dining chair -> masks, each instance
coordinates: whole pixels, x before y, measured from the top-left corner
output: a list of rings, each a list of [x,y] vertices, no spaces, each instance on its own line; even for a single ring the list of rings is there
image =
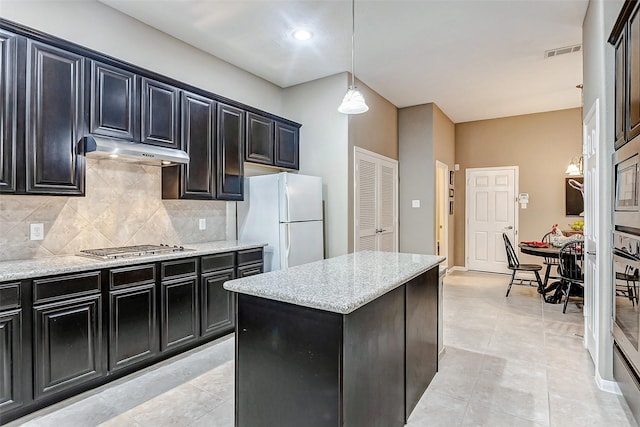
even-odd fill
[[[548,284],[549,279],[560,279],[560,276],[551,275],[551,271],[553,267],[559,266],[559,258],[549,257],[545,256],[543,264],[546,266],[545,275],[543,281],[544,288],[546,289]],[[551,245],[551,236],[554,234],[551,232],[547,232],[541,240],[544,243]]]
[[[539,293],[543,293],[544,289],[539,273],[540,270],[542,270],[542,266],[537,264],[521,264],[511,243],[509,238],[506,233],[503,233],[503,238],[504,240],[508,263],[508,268],[513,271],[511,277],[505,297],[508,297],[513,284],[534,286],[534,279],[527,277],[518,277],[516,276],[518,272],[534,273]]]
[[[559,270],[563,286],[562,292],[565,296],[563,311],[565,313],[571,293],[572,287],[578,286],[584,289],[583,255],[582,251],[584,242],[576,241],[566,243],[561,249],[559,256]]]

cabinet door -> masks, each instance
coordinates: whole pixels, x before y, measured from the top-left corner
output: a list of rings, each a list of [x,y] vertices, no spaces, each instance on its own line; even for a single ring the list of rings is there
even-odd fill
[[[14,408],[22,404],[21,381],[21,375],[22,349],[20,335],[21,337],[21,309],[9,311],[0,312],[0,413]]]
[[[283,123],[276,122],[275,127],[275,165],[281,167],[299,170],[299,129],[295,126],[290,125]]]
[[[244,127],[245,123],[244,119],[245,111],[225,104],[218,104],[217,123],[217,198],[221,200],[243,200],[243,170]]]
[[[17,100],[17,37],[13,34],[0,31],[0,92],[2,96],[0,104],[0,192],[14,192],[16,188],[16,157],[17,153],[16,138],[17,114],[16,116]]]
[[[246,121],[246,137],[245,160],[251,162],[272,165],[274,164],[274,121],[248,111]]]
[[[194,94],[182,92],[182,148],[189,154],[190,158],[188,165],[180,167],[183,174],[181,198],[198,199],[215,199],[214,146],[215,101],[198,96]]]
[[[629,21],[628,27],[627,54],[627,71],[626,79],[627,89],[627,106],[628,110],[627,121],[627,141],[640,134],[640,21],[639,14],[640,8],[637,7]]]
[[[90,296],[33,307],[34,321],[34,399],[41,398],[101,376],[103,372],[101,361],[101,295]]]
[[[226,291],[223,287],[224,282],[235,278],[234,270],[230,269],[208,274],[201,277],[201,336],[209,336],[233,331],[235,324],[235,314],[233,293]]]
[[[84,195],[84,173],[85,163],[80,144],[83,134],[83,104],[84,58],[78,55],[40,43],[27,40],[27,76],[26,137],[26,192],[41,194]]]
[[[616,149],[623,145],[625,141],[625,100],[625,78],[626,74],[625,65],[626,40],[624,31],[615,47],[615,140],[614,138]]]
[[[189,343],[193,341],[198,337],[197,277],[195,278],[181,279],[168,282],[163,282],[161,285],[162,292],[161,301],[162,312],[161,317],[161,350],[163,351],[172,349]]]
[[[109,369],[113,371],[153,357],[158,351],[158,340],[156,316],[156,301],[155,282],[145,285],[113,291],[109,295],[109,310],[110,314],[109,331]]]
[[[141,139],[143,143],[172,148],[178,148],[179,144],[178,103],[178,89],[172,86],[152,80],[146,78],[142,78],[141,86],[142,88],[142,98],[141,102],[142,106],[142,130]]]
[[[136,77],[133,73],[94,61],[91,68],[90,98],[91,100],[90,133],[132,141],[138,139],[139,123],[139,97]]]

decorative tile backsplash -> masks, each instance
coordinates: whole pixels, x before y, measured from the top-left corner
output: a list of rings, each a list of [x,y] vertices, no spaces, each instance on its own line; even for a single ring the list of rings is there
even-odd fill
[[[218,201],[161,200],[161,168],[107,160],[87,159],[86,188],[86,197],[42,196],[18,196],[0,195],[0,260],[26,259],[58,255],[74,254],[83,249],[141,244],[186,244],[228,239],[235,239],[235,203]],[[31,223],[44,223],[44,240],[32,242],[29,238]],[[203,217],[206,221],[206,231],[199,230],[199,221]]]

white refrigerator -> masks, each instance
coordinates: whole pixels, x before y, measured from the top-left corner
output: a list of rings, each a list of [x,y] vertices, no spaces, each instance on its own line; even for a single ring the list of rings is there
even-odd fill
[[[242,242],[254,242],[269,243],[264,252],[264,272],[278,270],[319,260],[324,259],[322,192],[322,178],[284,172],[276,174],[249,177],[245,178],[245,200],[237,203],[238,239]]]

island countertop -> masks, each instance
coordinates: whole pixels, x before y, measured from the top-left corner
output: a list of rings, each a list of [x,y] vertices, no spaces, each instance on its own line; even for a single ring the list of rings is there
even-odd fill
[[[230,291],[341,314],[348,314],[365,305],[442,262],[445,258],[440,256],[385,252],[362,251],[273,272],[227,281],[223,287]]]
[[[133,257],[108,260],[101,260],[88,257],[71,255],[65,256],[56,256],[24,260],[0,261],[0,282],[14,280],[26,279],[43,276],[87,271],[95,269],[109,268],[176,259],[233,251],[264,247],[266,243],[246,243],[233,240],[228,241],[215,241],[203,243],[184,244],[186,251],[167,253],[138,257]]]

